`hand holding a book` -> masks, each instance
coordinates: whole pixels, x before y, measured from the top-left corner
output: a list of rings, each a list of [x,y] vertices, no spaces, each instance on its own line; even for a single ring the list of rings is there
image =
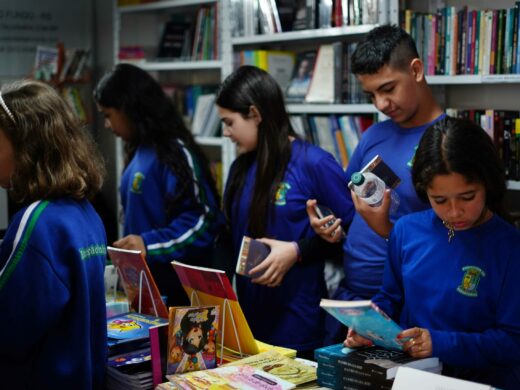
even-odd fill
[[[267,257],[258,265],[252,269],[249,274],[253,275],[257,273],[262,275],[251,280],[252,282],[270,287],[276,287],[281,284],[285,275],[298,260],[298,253],[293,243],[289,242],[270,239],[265,238],[257,239],[271,247],[271,251]]]
[[[141,236],[137,235],[128,235],[116,241],[112,244],[115,248],[134,250],[138,250],[145,254],[146,254],[146,247],[143,240]]]
[[[410,339],[403,344],[403,350],[409,353],[412,357],[417,358],[424,358],[428,357],[432,355],[432,344],[431,335],[428,329],[415,327],[413,328],[407,329],[400,333],[398,336],[399,339],[404,339],[408,338]]]
[[[344,342],[344,345],[349,348],[353,348],[369,346],[373,346],[374,344],[372,341],[359,335],[354,329],[350,328],[348,330],[347,337]]]
[[[324,240],[330,243],[335,243],[340,241],[346,236],[341,226],[341,219],[337,218],[333,215],[329,215],[324,217],[325,218],[320,218],[316,212],[315,207],[317,205],[317,201],[314,199],[309,199],[306,203],[306,210],[309,218],[309,222],[314,231],[318,235]],[[335,220],[332,224],[329,224],[330,221]]]
[[[393,227],[389,217],[389,212],[391,204],[391,192],[388,188],[384,194],[383,201],[381,205],[377,207],[373,207],[361,199],[352,190],[351,193],[352,199],[357,213],[361,216],[372,230],[382,237],[386,239],[388,238]]]

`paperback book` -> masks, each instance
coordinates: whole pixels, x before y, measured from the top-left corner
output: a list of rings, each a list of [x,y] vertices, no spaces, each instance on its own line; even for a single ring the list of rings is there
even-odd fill
[[[256,273],[253,275],[249,274],[251,270],[262,262],[270,253],[270,248],[267,244],[247,236],[243,236],[236,267],[236,272],[237,274],[249,277],[259,277],[263,273]]]
[[[216,340],[218,331],[219,313],[219,306],[203,306],[201,307],[170,307],[168,347],[169,352],[168,357],[167,370],[167,374],[177,374],[192,371],[210,369],[216,367]]]
[[[402,350],[402,345],[406,339],[397,339],[397,336],[403,329],[383,312],[376,304],[369,300],[355,301],[347,301],[322,299],[319,305],[335,318],[348,327],[353,329],[360,335],[370,340],[376,345],[389,349]]]

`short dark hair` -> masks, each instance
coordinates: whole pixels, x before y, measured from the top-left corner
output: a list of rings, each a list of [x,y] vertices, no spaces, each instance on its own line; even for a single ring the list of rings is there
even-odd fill
[[[452,173],[457,173],[463,176],[470,182],[482,183],[486,192],[486,206],[492,211],[500,215],[505,216],[502,203],[506,190],[504,168],[493,143],[488,134],[479,126],[468,120],[445,117],[428,128],[422,137],[415,155],[412,171],[412,180],[419,198],[428,201],[426,190],[436,175],[444,175]]]
[[[420,58],[414,41],[408,33],[401,28],[395,25],[384,25],[375,28],[368,33],[357,46],[352,56],[351,63],[351,69],[353,74],[376,74],[384,65],[388,65],[393,68],[399,70],[404,70],[414,58]]]

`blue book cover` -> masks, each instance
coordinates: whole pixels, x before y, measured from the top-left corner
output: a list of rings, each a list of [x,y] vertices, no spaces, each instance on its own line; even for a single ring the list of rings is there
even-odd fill
[[[109,339],[124,340],[145,338],[149,338],[149,329],[150,327],[166,323],[167,324],[168,320],[163,318],[132,312],[115,316],[107,319],[107,336]]]
[[[400,340],[396,337],[403,329],[397,324],[372,302],[370,300],[360,301],[340,301],[336,300],[322,299],[320,306],[346,326],[353,329],[360,335],[370,340],[376,345],[389,349],[402,350],[402,345],[405,340]]]

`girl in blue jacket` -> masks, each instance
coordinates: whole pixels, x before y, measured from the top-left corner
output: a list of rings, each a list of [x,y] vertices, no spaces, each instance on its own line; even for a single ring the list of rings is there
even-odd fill
[[[408,215],[398,220],[391,234],[382,290],[373,300],[405,329],[400,337],[412,338],[404,344],[404,348],[414,357],[438,356],[444,364],[443,374],[488,384],[505,389],[520,389],[520,282],[520,232],[503,219],[502,201],[506,190],[503,168],[490,138],[483,130],[472,122],[445,117],[426,131],[418,147],[412,171],[413,182],[419,196],[430,202],[432,209]],[[351,330],[344,344],[351,347],[366,344],[365,340]]]
[[[120,193],[124,216],[124,237],[113,243],[115,247],[138,250],[145,254],[152,274],[162,294],[167,296],[167,304],[176,306],[190,303],[170,263],[175,260],[194,265],[209,266],[213,243],[223,220],[220,211],[219,196],[206,158],[171,101],[165,94],[160,85],[146,71],[129,64],[119,64],[101,79],[94,92],[94,97],[106,120],[105,125],[125,142],[125,166],[120,185]]]
[[[10,198],[22,206],[10,222],[0,248],[0,375],[2,388],[81,389],[103,389],[104,371],[107,351],[104,270],[106,255],[106,235],[101,219],[88,201],[102,188],[104,169],[101,157],[87,131],[83,130],[69,106],[51,86],[35,81],[23,81],[3,86],[0,95],[0,185],[9,191]]]

